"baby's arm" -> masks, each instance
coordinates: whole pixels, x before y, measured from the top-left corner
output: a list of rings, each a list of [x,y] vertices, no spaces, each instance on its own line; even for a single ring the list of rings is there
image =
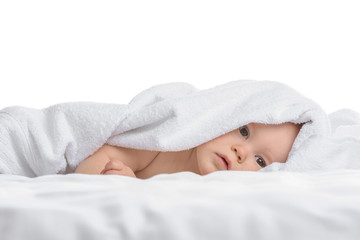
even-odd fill
[[[135,173],[143,169],[148,166],[157,155],[159,153],[154,151],[140,150],[133,149],[114,146],[109,145],[105,144],[96,152],[81,162],[75,171],[75,173],[100,174],[117,174],[122,175],[131,176],[135,177]]]
[[[103,145],[103,147],[99,148],[96,152],[85,159],[78,165],[75,171],[75,173],[94,174],[100,174],[104,168],[107,163],[111,160],[109,155],[108,155],[106,150]]]

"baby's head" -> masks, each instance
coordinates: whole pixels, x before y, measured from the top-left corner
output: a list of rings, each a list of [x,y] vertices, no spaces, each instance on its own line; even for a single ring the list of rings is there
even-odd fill
[[[289,153],[302,125],[288,122],[281,124],[271,124],[251,123],[241,127],[221,136],[216,138],[197,147],[196,151],[199,170],[201,175],[207,174],[219,170],[235,170],[256,171],[269,165],[274,162],[279,162],[283,163],[287,160]]]

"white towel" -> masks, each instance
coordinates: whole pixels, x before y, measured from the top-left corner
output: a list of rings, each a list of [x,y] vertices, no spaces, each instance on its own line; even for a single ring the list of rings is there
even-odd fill
[[[299,171],[318,169],[327,169],[328,162],[336,161],[331,155],[343,147],[343,137],[334,139],[331,132],[330,117],[315,103],[285,84],[269,81],[239,80],[201,91],[186,83],[171,83],[154,86],[140,93],[128,104],[111,104],[84,102],[58,104],[41,110],[16,106],[3,109],[0,113],[0,172],[34,177],[40,175],[73,172],[79,163],[94,152],[105,143],[131,148],[164,151],[176,151],[192,148],[251,122],[278,124],[286,122],[305,123],[298,135],[286,163],[273,163],[262,171],[290,170]],[[337,160],[337,166],[347,168],[356,166],[342,163],[352,159]],[[359,143],[352,138],[347,137],[349,149]]]

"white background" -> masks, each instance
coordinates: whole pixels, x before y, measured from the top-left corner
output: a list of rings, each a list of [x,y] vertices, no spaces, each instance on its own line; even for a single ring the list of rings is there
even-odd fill
[[[32,1],[2,0],[0,6],[0,108],[17,105],[39,108],[62,102],[79,101],[126,103],[139,92],[155,84],[181,81],[188,82],[199,88],[207,88],[237,79],[273,80],[286,83],[316,101],[329,113],[343,107],[360,111],[360,98],[358,84],[360,77],[360,1],[339,0],[265,1],[189,0],[173,1],[169,0],[125,1],[90,0]]]

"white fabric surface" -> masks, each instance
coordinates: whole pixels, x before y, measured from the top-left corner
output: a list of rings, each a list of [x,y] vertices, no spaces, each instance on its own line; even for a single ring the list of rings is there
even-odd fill
[[[250,240],[267,239],[317,240],[321,239],[334,240],[342,239],[357,240],[360,235],[360,170],[342,170],[342,171],[299,173],[281,171],[268,173],[254,172],[222,171],[203,176],[187,172],[172,174],[163,174],[144,180],[121,176],[83,175],[79,174],[59,175],[50,175],[33,178],[11,175],[0,175],[0,218],[1,240],[27,239],[32,240],[64,239],[69,240],[115,239],[144,240],[172,239],[193,240],[246,239]]]
[[[33,177],[48,174],[73,172],[77,165],[105,143],[126,147],[152,150],[169,151],[185,150],[199,145],[251,122],[268,123],[276,124],[286,122],[305,123],[297,137],[287,163],[269,166],[268,171],[283,170],[304,171],[325,168],[329,165],[329,153],[325,158],[309,158],[308,154],[318,154],[319,144],[326,154],[339,146],[330,143],[332,149],[326,148],[327,138],[331,134],[329,117],[318,105],[284,84],[268,81],[239,80],[204,90],[198,90],[186,83],[172,83],[155,86],[140,93],[128,104],[74,103],[63,103],[39,110],[22,107],[10,107],[3,109],[0,113],[0,173],[15,174]],[[344,169],[351,164],[345,163]]]
[[[326,115],[318,105],[285,85],[272,82],[248,81],[237,81],[210,89],[200,91],[187,84],[177,83],[156,86],[141,93],[128,104],[74,103],[64,103],[40,110],[21,107],[10,107],[0,111],[0,172],[8,174],[0,174],[0,240],[21,239],[33,240],[64,239],[147,239],[197,239],[295,239],[329,239],[358,239],[360,235],[360,160],[360,115],[348,108]],[[72,172],[78,163],[106,143],[122,146],[158,150],[179,150],[193,147],[250,122],[280,123],[285,121],[306,122],[298,136],[286,164],[273,164],[258,172],[220,171],[205,176],[201,176],[188,172],[158,175],[146,180],[117,176],[71,174],[65,175],[51,175],[57,173]]]

